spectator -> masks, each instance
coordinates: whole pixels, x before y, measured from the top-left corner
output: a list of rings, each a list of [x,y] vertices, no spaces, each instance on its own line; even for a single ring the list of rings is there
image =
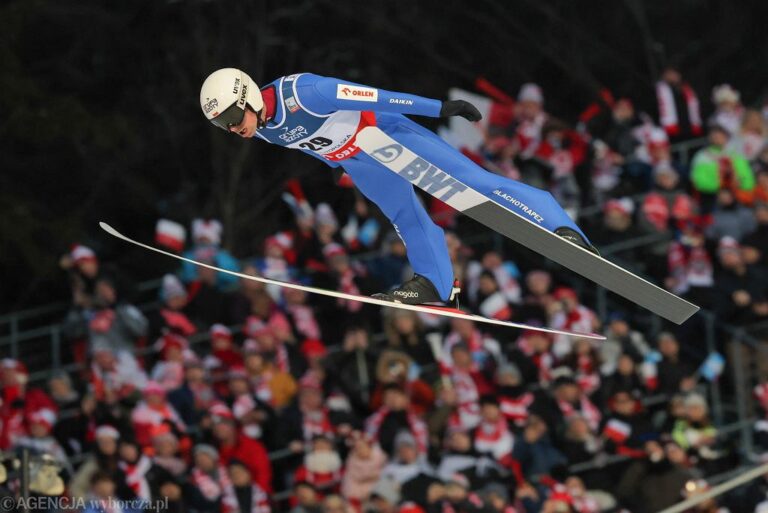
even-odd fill
[[[72,302],[73,307],[80,309],[90,309],[93,305],[95,293],[95,283],[100,274],[100,266],[98,258],[96,254],[91,248],[78,244],[74,244],[69,253],[62,256],[60,260],[60,266],[69,273]]]
[[[702,124],[698,98],[695,92],[683,79],[679,70],[673,66],[667,66],[662,72],[660,79],[656,84],[656,93],[660,124],[674,142],[685,140],[702,135]]]
[[[238,508],[241,513],[271,513],[271,508],[269,502],[269,497],[261,487],[254,483],[248,466],[236,459],[232,459],[227,465],[227,469],[232,485]]]
[[[154,428],[167,423],[180,433],[185,433],[187,428],[180,416],[166,398],[166,391],[158,382],[149,381],[142,391],[143,398],[133,410],[131,417],[137,443],[142,447],[150,446],[153,427]]]
[[[738,132],[732,132],[732,137],[729,143],[729,149],[735,153],[743,155],[750,162],[757,160],[762,151],[766,148],[768,132],[768,127],[765,120],[760,112],[755,110],[746,110],[740,122]]]
[[[691,180],[694,188],[701,196],[703,212],[711,211],[711,198],[719,191],[723,189],[729,189],[741,203],[751,203],[755,182],[753,172],[747,160],[740,154],[735,153],[727,148],[730,137],[729,132],[720,125],[711,125],[708,133],[709,145],[695,153],[691,166]]]
[[[672,234],[696,215],[695,205],[691,197],[678,188],[679,176],[677,172],[670,167],[661,167],[654,170],[655,188],[643,198],[639,214],[639,226],[648,232],[663,235],[665,239],[650,245],[647,250],[648,272],[657,279],[664,278],[667,266],[667,257]]]
[[[551,118],[542,127],[541,140],[534,154],[537,160],[543,164],[547,172],[551,176],[548,188],[557,201],[572,215],[576,214],[579,205],[581,192],[576,177],[576,173],[579,168],[586,160],[588,147],[585,141],[579,133],[571,129],[562,121]]]
[[[650,441],[645,444],[647,458],[633,463],[619,481],[615,493],[620,503],[634,512],[643,513],[657,512],[669,507],[681,501],[681,492],[684,488],[686,482],[697,475],[692,470],[686,453],[676,444],[672,442],[661,444],[657,441]]]
[[[382,449],[389,455],[394,455],[396,448],[396,438],[401,431],[408,432],[414,441],[418,454],[426,454],[428,441],[426,426],[423,421],[410,411],[410,401],[404,390],[396,384],[390,384],[384,388],[382,406],[366,420],[366,434],[372,441],[377,441]]]
[[[625,315],[619,312],[613,312],[608,316],[607,328],[605,332],[606,340],[600,344],[599,351],[601,364],[600,373],[606,376],[611,376],[616,372],[620,359],[624,356],[630,357],[630,361],[641,361],[650,351],[650,347],[641,332],[632,329]]]
[[[52,431],[56,421],[56,413],[53,409],[41,408],[31,413],[26,420],[28,427],[28,434],[17,438],[12,448],[13,450],[28,449],[32,455],[41,455],[45,454],[51,456],[54,461],[61,466],[68,476],[72,475],[73,469],[64,450],[58,442],[52,435]]]
[[[72,340],[87,339],[91,350],[101,346],[115,350],[132,350],[138,341],[147,334],[148,322],[139,309],[132,305],[119,300],[114,283],[110,279],[102,277],[95,281],[93,306],[88,309],[72,309],[68,314],[63,327],[66,336]]]
[[[715,279],[720,293],[716,297],[715,309],[721,317],[731,322],[751,323],[755,320],[754,306],[762,303],[766,300],[762,283],[762,274],[755,268],[745,263],[738,244],[732,237],[725,237],[719,241],[718,250],[718,255],[721,268]]]
[[[531,415],[522,433],[514,447],[513,452],[514,459],[520,462],[523,474],[527,477],[538,475],[548,475],[552,469],[567,462],[565,456],[554,446],[549,433],[549,427],[541,418],[535,415]]]
[[[549,314],[551,319],[550,326],[554,329],[585,333],[594,333],[599,327],[599,320],[594,312],[580,303],[575,290],[567,287],[558,287],[553,294],[554,302],[550,304]],[[561,335],[556,335],[553,347],[553,353],[556,357],[561,358],[571,351],[572,338]]]
[[[730,237],[738,241],[755,229],[756,225],[754,214],[750,209],[742,205],[737,202],[732,191],[724,189],[717,192],[716,199],[716,209],[712,217],[712,222],[705,230],[705,235],[708,239],[717,241],[725,237]]]
[[[294,485],[293,494],[296,504],[291,511],[291,513],[321,513],[320,499],[315,487],[309,483],[305,482],[296,482]]]
[[[422,321],[415,312],[397,309],[387,309],[384,313],[385,317],[384,330],[387,337],[387,343],[388,347],[404,352],[421,368],[436,364],[435,357],[426,340]]]
[[[710,123],[716,124],[722,126],[732,137],[738,134],[744,114],[744,109],[740,101],[740,93],[728,84],[723,84],[713,88],[712,95],[712,101],[715,106],[715,111],[710,119]]]
[[[184,486],[183,496],[186,504],[191,510],[209,513],[217,513],[224,511],[233,510],[238,507],[237,498],[234,494],[225,468],[220,463],[220,456],[217,450],[212,446],[204,444],[197,444],[193,450],[193,465],[188,482]]]
[[[268,454],[261,442],[248,437],[239,431],[234,415],[229,408],[222,404],[216,404],[209,410],[211,417],[213,435],[217,444],[220,465],[225,465],[232,459],[237,459],[247,466],[251,473],[253,482],[258,485],[267,493],[272,493],[272,469]]]
[[[185,312],[189,299],[188,293],[179,279],[175,275],[165,274],[162,279],[160,294],[162,305],[159,310],[152,311],[147,316],[149,324],[148,335],[153,340],[169,332],[174,333],[183,337],[188,337],[195,333],[197,329],[192,321]]]
[[[125,483],[132,492],[132,498],[147,501],[157,500],[159,496],[159,483],[170,477],[166,470],[154,464],[149,456],[142,454],[140,446],[136,443],[127,439],[121,439],[119,443],[119,458],[118,465],[125,478]]]
[[[657,345],[661,358],[657,366],[658,386],[656,389],[657,392],[671,396],[680,392],[686,392],[692,390],[695,385],[695,380],[693,377],[694,370],[687,362],[683,360],[680,354],[680,347],[676,337],[672,334],[668,332],[661,332],[657,338]]]
[[[355,410],[364,416],[376,381],[376,363],[374,354],[370,347],[369,334],[367,329],[362,326],[351,325],[346,331],[342,344],[342,350],[331,355],[325,360],[324,365],[328,371],[329,383],[332,387],[337,387],[349,400]]]
[[[357,432],[349,441],[352,447],[345,464],[345,472],[341,487],[341,492],[343,496],[351,500],[361,503],[367,500],[371,495],[372,491],[376,491],[374,487],[380,478],[382,470],[387,462],[386,455],[377,444],[373,444],[361,433]]]
[[[169,402],[178,413],[183,422],[189,426],[193,426],[198,424],[209,407],[214,403],[215,397],[214,391],[207,379],[206,371],[201,361],[195,358],[185,362],[184,373],[184,380],[179,388],[168,392],[167,397]]]
[[[159,351],[161,361],[156,363],[151,372],[151,378],[158,383],[167,391],[174,390],[182,385],[184,378],[184,361],[194,357],[189,348],[189,344],[187,340],[181,337],[169,333],[160,338],[155,344],[155,348]]]
[[[405,390],[410,399],[411,411],[419,415],[427,412],[433,407],[435,400],[435,394],[429,384],[419,378],[413,362],[406,354],[399,351],[386,350],[381,353],[376,365],[376,380],[378,384],[371,399],[371,407],[378,408],[382,400],[382,396],[388,385],[394,384]]]
[[[69,489],[72,497],[83,498],[87,496],[89,484],[97,473],[105,473],[111,477],[117,488],[113,496],[122,498],[130,496],[130,490],[127,486],[119,487],[126,481],[123,472],[118,465],[118,443],[121,435],[113,426],[103,425],[96,428],[94,433],[95,441],[94,452],[80,465],[69,484]]]
[[[151,431],[151,437],[152,459],[153,464],[165,470],[174,478],[179,479],[183,479],[188,469],[187,464],[181,454],[179,438],[173,432],[168,424],[162,424],[154,427]]]
[[[0,412],[0,449],[6,450],[16,444],[18,439],[28,434],[29,420],[33,414],[42,410],[51,410],[56,413],[56,406],[53,400],[41,389],[29,386],[29,373],[25,365],[17,360],[7,358],[0,361],[0,377],[2,382]]]
[[[144,388],[147,378],[139,363],[132,354],[124,350],[114,351],[108,348],[96,347],[94,351],[91,367],[91,383],[96,399],[101,401],[109,397],[113,397],[119,400],[126,399]]]
[[[235,272],[239,271],[239,265],[229,252],[221,248],[222,224],[217,219],[195,219],[192,223],[192,229],[193,247],[182,255],[186,258],[205,262],[220,268]],[[193,284],[199,280],[204,281],[216,286],[220,290],[226,290],[233,287],[236,283],[238,278],[226,273],[211,273],[206,269],[187,262],[183,262],[181,274],[183,281],[188,284]],[[203,274],[209,274],[208,278],[203,278]]]
[[[319,492],[321,496],[338,493],[341,485],[344,472],[343,460],[335,449],[333,439],[323,434],[314,435],[304,456],[303,464],[294,473],[294,482],[306,482],[314,486]]]
[[[283,408],[290,403],[297,391],[297,385],[295,379],[288,373],[280,370],[275,362],[276,356],[275,351],[259,351],[247,350],[245,358],[245,369],[256,397],[278,410]]]
[[[709,409],[704,397],[696,393],[691,393],[685,399],[685,417],[675,423],[671,434],[674,441],[684,450],[688,451],[692,455],[704,460],[713,460],[718,458],[719,454],[714,448],[716,442],[717,430],[713,425],[709,417]]]
[[[757,226],[742,239],[742,256],[746,264],[752,266],[759,266],[762,268],[768,268],[768,203],[762,202],[755,203],[754,213]]]
[[[420,450],[419,445],[416,439],[409,431],[400,431],[394,439],[393,448],[393,456],[390,462],[382,470],[380,480],[393,482],[400,486],[416,477],[421,473],[431,473],[432,471],[428,464],[424,454],[420,454]]]
[[[497,396],[483,396],[480,401],[480,422],[474,430],[474,449],[481,454],[490,454],[496,461],[504,461],[510,457],[516,439],[510,430],[506,419],[502,414]]]
[[[96,471],[90,480],[89,485],[89,492],[87,496],[87,505],[82,513],[104,513],[108,511],[118,513],[139,513],[141,509],[135,509],[129,506],[123,507],[118,505],[116,510],[113,504],[118,504],[115,493],[118,488],[118,484],[113,477],[108,472],[102,471]],[[79,496],[79,498],[85,499],[85,496]]]

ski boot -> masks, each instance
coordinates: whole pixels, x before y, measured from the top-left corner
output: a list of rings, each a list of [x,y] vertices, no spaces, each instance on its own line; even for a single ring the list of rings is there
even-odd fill
[[[386,293],[378,293],[371,296],[376,299],[414,305],[432,303],[445,304],[432,282],[426,278],[415,273],[413,277],[401,285]],[[459,290],[455,286],[448,301],[453,300]]]
[[[585,239],[576,231],[568,227],[561,227],[554,230],[555,234],[593,253],[598,256],[600,256],[599,250],[592,245],[587,243]]]

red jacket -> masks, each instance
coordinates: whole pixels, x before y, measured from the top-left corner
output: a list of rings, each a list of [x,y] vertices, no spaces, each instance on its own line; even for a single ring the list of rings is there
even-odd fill
[[[259,485],[268,494],[272,492],[272,471],[268,453],[262,444],[258,441],[241,434],[239,434],[235,443],[231,445],[219,445],[220,460],[221,464],[226,466],[232,458],[242,461],[249,469],[252,475],[253,482]]]

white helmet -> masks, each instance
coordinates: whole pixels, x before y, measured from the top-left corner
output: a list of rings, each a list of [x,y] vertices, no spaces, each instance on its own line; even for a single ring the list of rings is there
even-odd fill
[[[258,87],[245,72],[235,68],[222,68],[209,75],[202,85],[200,93],[200,105],[206,117],[215,125],[228,131],[230,127],[241,123],[244,116],[246,105],[258,113],[264,106],[262,96]]]

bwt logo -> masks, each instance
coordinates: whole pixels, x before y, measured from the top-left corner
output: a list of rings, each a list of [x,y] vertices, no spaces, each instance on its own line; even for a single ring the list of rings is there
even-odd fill
[[[418,187],[438,198],[442,201],[446,202],[456,194],[468,190],[466,186],[420,157],[416,157],[397,173],[402,177],[413,183]],[[403,153],[403,147],[398,144],[392,144],[373,151],[372,156],[384,164],[391,163]],[[439,191],[444,191],[439,195]]]
[[[372,153],[374,157],[378,160],[383,163],[389,163],[393,161],[401,155],[403,151],[403,147],[398,144],[392,144],[373,151]]]

